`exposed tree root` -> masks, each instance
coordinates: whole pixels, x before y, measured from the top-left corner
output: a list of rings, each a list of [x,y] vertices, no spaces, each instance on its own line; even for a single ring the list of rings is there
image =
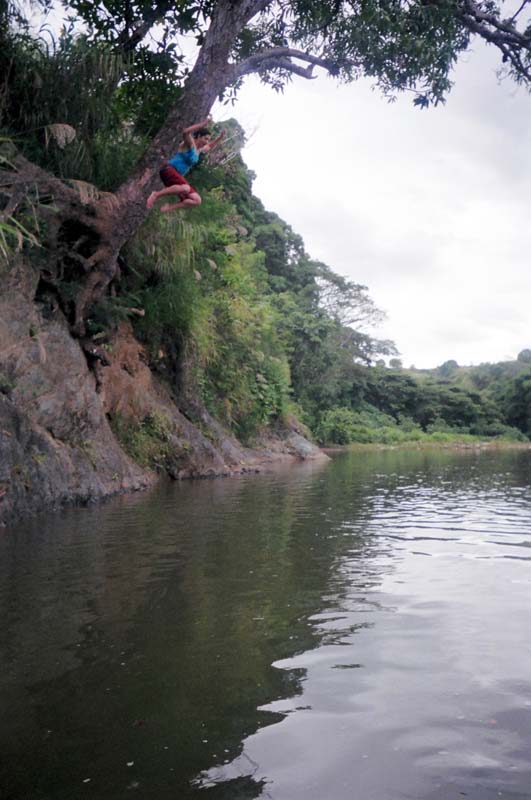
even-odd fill
[[[37,234],[43,249],[43,256],[38,259],[42,283],[52,288],[71,326],[72,333],[79,337],[84,336],[86,316],[91,306],[103,297],[111,283],[120,273],[117,261],[121,244],[113,239],[111,218],[118,205],[115,197],[107,194],[101,198],[96,188],[92,193],[85,190],[80,194],[77,188],[60,180],[16,153],[0,172],[0,219],[18,209],[30,211],[38,229]]]

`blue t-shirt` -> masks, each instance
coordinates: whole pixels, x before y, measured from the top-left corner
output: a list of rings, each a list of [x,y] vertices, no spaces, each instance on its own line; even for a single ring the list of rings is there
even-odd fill
[[[191,148],[188,150],[183,152],[179,152],[168,161],[183,177],[199,160],[199,153],[195,148]]]

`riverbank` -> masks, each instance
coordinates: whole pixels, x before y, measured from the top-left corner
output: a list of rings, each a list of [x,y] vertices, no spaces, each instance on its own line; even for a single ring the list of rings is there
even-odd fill
[[[461,450],[465,451],[476,450],[531,450],[531,442],[522,442],[500,439],[482,439],[478,437],[468,436],[457,438],[435,438],[435,436],[428,436],[423,440],[414,439],[393,443],[364,443],[356,442],[345,445],[326,446],[321,448],[324,453],[352,451],[368,452],[382,450],[411,449],[425,450],[438,449]]]
[[[39,275],[22,265],[10,273],[0,295],[0,520],[0,525],[12,524],[22,518],[65,505],[93,503],[116,494],[143,490],[153,485],[161,475],[176,479],[233,475],[265,469],[268,464],[324,457],[320,450],[306,438],[302,427],[291,417],[274,428],[270,425],[250,446],[245,446],[212,418],[196,398],[179,394],[178,388],[152,370],[147,351],[135,337],[129,322],[118,325],[104,349],[92,340],[73,339],[64,316],[52,296],[43,296],[35,303]]]

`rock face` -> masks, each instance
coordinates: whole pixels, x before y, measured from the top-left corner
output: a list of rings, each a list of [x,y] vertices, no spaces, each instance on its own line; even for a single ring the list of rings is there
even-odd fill
[[[34,303],[37,277],[21,264],[4,279],[0,295],[0,524],[8,524],[26,515],[65,504],[91,502],[118,492],[144,489],[156,481],[156,470],[176,478],[222,475],[257,469],[265,463],[287,459],[316,458],[322,454],[295,428],[264,439],[256,450],[245,449],[202,409],[194,411],[193,418],[182,413],[170,392],[150,371],[144,349],[134,337],[130,325],[124,322],[104,349],[96,343],[73,340],[63,315],[52,300]]]
[[[0,521],[7,523],[19,517],[62,504],[88,502],[118,492],[144,488],[153,482],[153,476],[141,469],[128,458],[113,436],[96,389],[96,378],[89,369],[79,343],[72,339],[62,314],[57,310],[46,314],[31,300],[35,287],[27,270],[20,269],[4,287],[0,299]]]

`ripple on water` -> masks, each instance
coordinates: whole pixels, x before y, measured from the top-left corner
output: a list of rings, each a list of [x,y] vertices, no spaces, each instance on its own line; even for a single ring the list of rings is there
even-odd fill
[[[304,467],[266,476],[164,487],[148,496],[120,501],[99,509],[74,510],[0,538],[0,696],[5,722],[0,731],[0,785],[10,797],[109,800],[136,793],[144,798],[193,800],[210,791],[215,800],[262,797],[274,800],[453,800],[530,799],[531,693],[528,635],[531,611],[531,579],[528,574],[531,508],[530,454],[462,455],[399,452],[340,457],[327,467]]]

